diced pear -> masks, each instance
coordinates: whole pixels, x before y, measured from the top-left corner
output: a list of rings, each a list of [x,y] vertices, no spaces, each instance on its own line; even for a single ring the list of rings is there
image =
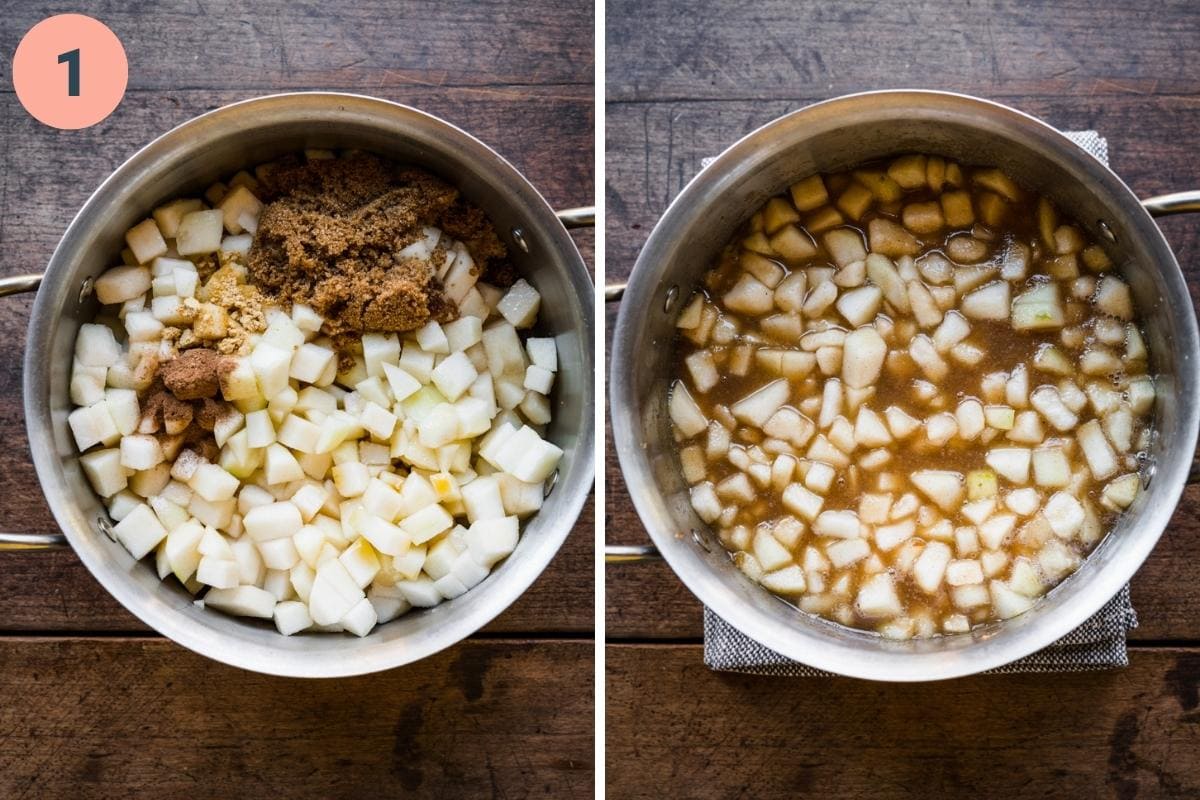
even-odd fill
[[[1026,597],[1032,598],[1037,597],[1044,593],[1045,588],[1032,562],[1024,557],[1017,557],[1014,561],[1007,584],[1010,589]]]
[[[777,594],[790,595],[799,595],[804,593],[806,589],[806,581],[804,571],[798,566],[794,564],[763,575],[759,582],[767,589]]]
[[[866,266],[868,278],[881,289],[887,301],[901,313],[906,314],[911,311],[906,284],[897,271],[894,263],[886,256],[872,252],[866,258]]]
[[[1128,401],[1133,412],[1139,415],[1147,414],[1152,411],[1156,394],[1153,379],[1148,377],[1131,380],[1127,388]]]
[[[1060,541],[1056,539],[1050,539],[1037,554],[1037,563],[1042,574],[1050,581],[1057,581],[1075,570],[1079,563],[1079,556]]]
[[[867,448],[886,446],[892,442],[893,438],[884,422],[877,413],[862,405],[856,419],[854,435],[856,442],[860,445]]]
[[[1092,299],[1094,306],[1101,312],[1125,321],[1133,320],[1133,302],[1129,287],[1124,281],[1113,275],[1105,275],[1100,280],[1097,286],[1096,292]]]
[[[1006,320],[1009,316],[1010,294],[1010,284],[1004,280],[995,281],[975,290],[963,298],[960,306],[963,314],[967,317],[974,319],[989,320]]]
[[[961,473],[953,471],[937,470],[918,470],[912,474],[911,479],[914,485],[940,508],[947,513],[957,511],[961,504],[965,493],[964,479]]]
[[[1046,504],[1043,514],[1055,534],[1062,538],[1068,539],[1074,537],[1082,528],[1085,518],[1084,508],[1076,498],[1066,492],[1060,491],[1052,495]]]
[[[223,213],[218,209],[194,211],[184,215],[179,222],[175,242],[177,252],[183,256],[204,254],[217,252],[220,248],[224,229]]]
[[[906,519],[890,524],[877,526],[874,531],[874,537],[876,546],[880,551],[887,552],[892,550],[915,535],[916,526],[915,519]]]
[[[876,329],[871,326],[857,329],[846,335],[843,346],[842,369],[842,378],[846,385],[853,388],[861,388],[873,385],[880,375],[887,352],[887,345]]]
[[[96,493],[103,497],[111,497],[125,489],[128,484],[126,468],[122,466],[120,449],[115,448],[90,452],[80,456],[80,465]]]
[[[540,306],[541,296],[534,287],[523,278],[518,280],[511,286],[498,303],[496,309],[510,324],[517,328],[531,327],[536,320]]]
[[[955,417],[958,428],[957,436],[966,441],[971,441],[975,439],[983,432],[986,422],[984,409],[981,403],[974,398],[966,398],[960,402],[955,411]]]
[[[1094,478],[1099,481],[1105,480],[1115,474],[1118,468],[1117,457],[1104,434],[1099,421],[1093,419],[1080,426],[1076,434],[1076,438],[1082,450],[1091,472]]]
[[[821,175],[814,175],[792,185],[789,190],[794,206],[802,212],[810,211],[823,205],[830,199]]]
[[[861,234],[857,229],[842,227],[844,228],[836,228],[825,233],[822,239],[826,249],[838,267],[843,267],[853,262],[861,261],[867,258],[867,251]]]
[[[309,610],[314,622],[319,625],[330,625],[340,621],[365,595],[354,579],[339,559],[332,559],[325,562],[317,569],[309,597]]]
[[[1034,483],[1039,486],[1055,488],[1062,488],[1069,485],[1071,478],[1070,463],[1063,448],[1059,446],[1037,448],[1033,450],[1032,460]]]
[[[836,511],[828,510],[819,514],[813,523],[812,527],[814,534],[821,536],[846,539],[859,537],[861,532],[861,525],[856,513],[852,511]]]
[[[1052,386],[1043,385],[1034,390],[1030,395],[1030,404],[1056,429],[1062,432],[1071,431],[1078,423],[1078,416],[1066,406],[1058,389]]]
[[[904,439],[921,427],[921,422],[911,416],[898,406],[892,405],[885,410],[885,415],[890,433],[897,439]]]
[[[856,598],[856,606],[860,614],[872,618],[888,618],[896,616],[902,612],[903,607],[897,593],[894,581],[891,575],[885,571],[873,576],[863,583]]]
[[[113,527],[113,532],[119,542],[128,550],[135,560],[139,560],[152,551],[167,535],[167,531],[148,504],[140,504]]]
[[[273,616],[276,604],[276,598],[268,592],[256,586],[242,585],[230,588],[212,588],[205,595],[203,600],[205,607],[210,607],[234,615],[269,619]]]
[[[670,415],[672,420],[685,438],[689,438],[706,430],[708,426],[708,420],[692,398],[685,385],[680,381],[675,381],[671,388],[669,405]]]
[[[868,285],[843,293],[836,303],[839,313],[853,326],[858,327],[866,324],[874,318],[880,307],[882,300],[882,291],[876,286]]]
[[[1105,506],[1113,510],[1122,510],[1131,505],[1141,488],[1141,477],[1136,473],[1128,473],[1112,480],[1105,486],[1102,492],[1101,501]]]
[[[1006,513],[1002,513],[991,516],[978,525],[978,534],[981,541],[986,548],[993,550],[999,549],[1009,537],[1016,525],[1016,516]]]
[[[908,353],[911,358],[921,369],[930,381],[937,382],[944,380],[949,373],[950,367],[937,351],[931,339],[926,334],[920,334],[910,339]]]
[[[945,571],[945,581],[950,586],[961,586],[982,583],[984,578],[982,568],[979,562],[973,559],[960,559],[949,561]]]
[[[890,258],[895,258],[903,256],[916,256],[921,250],[921,243],[908,230],[891,220],[881,217],[877,217],[868,223],[869,242],[871,251]]]
[[[753,554],[764,571],[771,572],[792,564],[792,555],[767,528],[760,528],[754,536],[752,550]]]
[[[994,610],[999,618],[1004,619],[1014,617],[1027,611],[1034,604],[1031,599],[1011,589],[1000,580],[992,580],[989,584],[989,590]]]
[[[767,421],[787,400],[790,394],[790,388],[787,380],[779,379],[765,385],[734,403],[730,409],[733,415],[742,422],[761,428]],[[705,421],[704,428],[708,427]]]
[[[1065,315],[1056,281],[1036,285],[1019,295],[1013,300],[1011,317],[1013,329],[1021,331],[1061,328],[1065,323]]]
[[[1014,427],[1015,421],[1015,410],[1009,406],[1003,405],[989,405],[984,407],[984,415],[988,426],[998,430],[1010,430]]]
[[[819,495],[813,492],[800,483],[792,483],[782,493],[782,502],[785,508],[810,522],[816,519],[824,503],[824,499]]]
[[[723,296],[722,301],[729,310],[749,315],[762,315],[767,313],[774,307],[774,295],[771,289],[749,274],[743,274],[730,290]]]
[[[826,555],[835,568],[842,569],[870,557],[871,551],[870,544],[863,538],[839,540],[827,546]]]
[[[941,586],[945,575],[946,569],[952,559],[952,549],[946,544],[939,541],[932,541],[927,543],[913,564],[913,574],[914,580],[919,588],[928,594],[934,594]]]
[[[998,474],[1013,483],[1020,485],[1028,483],[1031,460],[1031,452],[1028,448],[1016,447],[1001,447],[989,450],[985,458],[986,463]]]
[[[263,542],[278,538],[294,536],[303,526],[302,516],[298,508],[291,502],[282,501],[252,508],[243,517],[243,523],[247,534],[255,541]]]
[[[965,339],[971,333],[971,326],[963,316],[958,311],[950,311],[944,315],[940,324],[934,332],[932,338],[935,347],[941,354],[946,352]]]

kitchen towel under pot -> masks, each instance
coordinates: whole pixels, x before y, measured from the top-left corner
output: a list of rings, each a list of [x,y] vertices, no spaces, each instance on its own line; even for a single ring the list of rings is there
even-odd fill
[[[1129,589],[1127,585],[1083,625],[1053,644],[1024,658],[989,671],[993,673],[1042,673],[1087,671],[1118,668],[1128,666],[1127,632],[1137,626],[1137,617],[1131,603]],[[833,675],[782,656],[738,631],[706,607],[704,613],[704,663],[713,670],[786,677],[816,677]],[[1095,131],[1066,132],[1075,143],[1104,163],[1108,163],[1107,141]]]

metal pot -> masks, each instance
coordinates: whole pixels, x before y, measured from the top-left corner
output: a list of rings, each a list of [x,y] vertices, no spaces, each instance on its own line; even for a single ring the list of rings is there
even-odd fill
[[[32,310],[24,368],[24,404],[30,447],[41,486],[65,538],[98,581],[133,614],[165,636],[194,651],[229,664],[269,674],[302,677],[336,677],[373,672],[409,663],[448,647],[479,629],[511,604],[541,573],[569,533],[594,482],[593,286],[578,251],[563,225],[592,225],[592,209],[573,209],[558,216],[523,176],[498,154],[460,129],[418,110],[373,98],[345,94],[299,93],[270,96],[233,104],[198,117],[159,137],[120,166],[92,195],[69,226],[42,276],[22,276],[0,281],[0,296],[40,288]],[[481,584],[458,598],[382,625],[364,639],[340,635],[279,636],[270,624],[202,610],[177,583],[160,581],[152,569],[136,561],[107,534],[110,520],[81,471],[65,418],[71,409],[68,386],[76,329],[96,313],[90,285],[123,247],[123,232],[161,202],[183,194],[198,194],[220,176],[305,148],[358,148],[425,168],[445,178],[486,211],[508,243],[518,269],[542,294],[541,326],[556,338],[561,358],[550,437],[565,452],[541,513],[528,520],[516,551]],[[63,534],[2,534],[0,542],[18,546],[64,544]]]
[[[784,116],[741,139],[700,172],[676,198],[652,232],[633,269],[616,326],[611,366],[611,410],[616,449],[632,500],[659,553],[702,602],[747,636],[792,659],[843,675],[877,680],[910,681],[941,679],[977,673],[1021,658],[1059,639],[1101,608],[1132,576],[1155,545],[1176,506],[1192,465],[1200,413],[1196,399],[1200,340],[1186,282],[1152,215],[1200,210],[1200,191],[1140,201],[1114,173],[1050,126],[1011,108],[962,95],[921,91],[886,91],[841,97]],[[1146,490],[1079,569],[1024,615],[965,634],[925,640],[892,641],[806,615],[745,578],[710,531],[691,509],[671,433],[666,401],[668,376],[673,375],[673,322],[679,306],[739,224],[796,178],[906,152],[934,152],[963,162],[998,166],[1026,185],[1046,194],[1103,244],[1129,282],[1145,321],[1160,392],[1155,411],[1155,436]],[[611,551],[614,561],[645,557],[646,547]]]

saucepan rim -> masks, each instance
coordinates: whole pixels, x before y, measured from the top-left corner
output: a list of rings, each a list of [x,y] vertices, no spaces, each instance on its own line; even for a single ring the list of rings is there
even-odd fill
[[[1179,403],[1176,413],[1182,435],[1166,448],[1169,476],[1157,475],[1154,480],[1170,482],[1158,490],[1163,502],[1141,510],[1139,517],[1155,528],[1154,536],[1143,536],[1125,546],[1120,558],[1087,576],[1087,595],[1073,595],[1034,629],[1004,638],[1005,623],[999,623],[952,653],[862,650],[830,643],[802,630],[810,621],[783,627],[765,611],[742,601],[727,579],[695,552],[693,537],[675,529],[664,491],[658,486],[641,429],[647,404],[666,400],[635,397],[634,372],[639,346],[639,316],[661,306],[662,279],[681,234],[694,229],[701,216],[735,192],[749,165],[762,164],[771,148],[801,146],[814,128],[826,134],[871,113],[870,121],[885,125],[888,114],[923,113],[964,124],[967,118],[988,135],[1001,136],[1006,129],[1012,142],[1036,141],[1073,169],[1094,179],[1082,185],[1093,193],[1120,200],[1119,217],[1141,235],[1142,254],[1152,256],[1181,303],[1183,340],[1175,342],[1174,361],[1194,372],[1200,356],[1200,337],[1183,275],[1166,240],[1136,196],[1112,170],[1047,123],[1008,106],[963,94],[924,90],[885,90],[840,96],[783,115],[741,138],[708,164],[684,187],[655,225],[639,255],[623,294],[612,344],[610,413],[617,455],[633,504],[654,545],[682,582],[710,609],[745,635],[776,652],[807,665],[846,676],[886,681],[923,681],[959,677],[1003,666],[1057,641],[1093,615],[1126,584],[1155,546],[1181,496],[1194,449],[1200,417],[1196,404]],[[698,280],[704,262],[694,267]],[[1055,590],[1071,583],[1072,575]]]
[[[474,136],[432,114],[404,105],[363,95],[329,92],[296,92],[257,97],[229,104],[192,118],[157,137],[115,169],[79,209],[49,261],[30,316],[24,364],[24,402],[28,440],[39,482],[56,520],[75,552],[109,593],[143,622],[182,646],[219,661],[258,672],[293,677],[342,677],[389,669],[427,657],[466,638],[505,610],[540,576],[561,547],[581,511],[594,482],[594,367],[592,361],[594,329],[593,286],[577,248],[550,206],[519,170]],[[391,623],[379,626],[367,639],[380,636],[370,647],[314,646],[314,653],[265,643],[252,634],[241,637],[212,625],[199,624],[181,612],[191,601],[181,596],[176,604],[166,603],[102,558],[103,538],[73,491],[54,433],[66,420],[54,417],[48,359],[61,311],[80,288],[65,286],[75,258],[98,227],[97,217],[114,196],[162,174],[163,167],[173,159],[203,152],[205,131],[216,132],[210,143],[224,136],[216,126],[227,122],[238,130],[337,118],[392,134],[401,126],[424,146],[439,147],[458,162],[484,165],[488,171],[474,170],[475,176],[504,186],[529,235],[556,269],[566,294],[578,302],[582,361],[567,368],[580,369],[579,431],[569,470],[563,473],[553,492],[565,494],[555,518],[548,520],[526,552],[520,548],[479,587],[445,606],[483,590],[490,602],[461,605],[431,634],[415,645],[402,636],[382,637]],[[263,123],[254,122],[255,115],[271,114]],[[501,576],[502,567],[515,561],[513,568]],[[131,569],[144,570],[146,565],[130,563]],[[288,639],[271,632],[282,643]]]

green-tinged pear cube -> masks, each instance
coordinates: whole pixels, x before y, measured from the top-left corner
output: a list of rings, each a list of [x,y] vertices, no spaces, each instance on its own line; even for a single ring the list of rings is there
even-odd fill
[[[794,206],[801,211],[810,211],[823,205],[828,201],[829,196],[821,175],[814,175],[792,185],[789,190]]]
[[[1052,329],[1061,328],[1065,323],[1065,314],[1057,283],[1049,282],[1035,286],[1019,295],[1013,300],[1011,320],[1013,328],[1018,331]]]
[[[1141,480],[1139,475],[1135,473],[1129,473],[1111,480],[1102,490],[1101,503],[1111,510],[1122,510],[1131,505],[1141,488]]]
[[[994,497],[998,491],[998,482],[996,474],[991,470],[975,470],[968,473],[967,478],[967,495],[970,500],[976,500]]]

